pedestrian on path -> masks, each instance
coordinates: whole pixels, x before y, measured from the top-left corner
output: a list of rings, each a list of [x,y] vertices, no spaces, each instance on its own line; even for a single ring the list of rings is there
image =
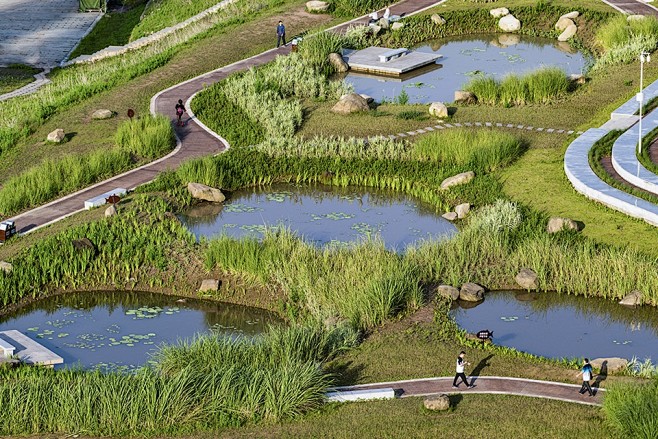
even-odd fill
[[[469,389],[475,387],[472,383],[469,385],[465,375],[464,370],[465,366],[470,365],[470,363],[465,361],[465,352],[461,351],[457,359],[456,364],[456,373],[455,377],[453,381],[453,388],[458,388],[458,378],[460,378]]]
[[[594,396],[593,392],[589,382],[592,378],[592,367],[589,362],[588,358],[584,358],[584,363],[581,370],[578,374],[578,376],[582,375],[583,383],[579,393],[583,394],[587,391],[589,394],[589,396]]]
[[[186,110],[183,104],[182,99],[179,99],[177,105],[176,103],[175,109],[178,121],[177,122],[177,126],[183,126],[182,117],[182,116],[186,111]]]
[[[282,41],[284,47],[286,45],[285,34],[285,27],[282,21],[279,21],[276,29],[277,37],[277,49],[280,45]]]

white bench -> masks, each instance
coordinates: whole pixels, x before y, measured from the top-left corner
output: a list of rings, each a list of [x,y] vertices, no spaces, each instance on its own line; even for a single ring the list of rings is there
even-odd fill
[[[393,49],[378,55],[379,61],[380,63],[384,63],[390,61],[391,59],[406,55],[409,51],[405,48],[401,48],[399,49]]]
[[[0,338],[0,358],[5,357],[3,358],[8,358],[12,356],[14,353],[15,347],[6,341],[4,339]]]
[[[84,208],[88,210],[106,204],[106,199],[114,194],[120,197],[126,196],[127,190],[123,188],[117,188],[87,200],[84,203]]]
[[[391,399],[395,398],[395,393],[393,388],[382,388],[378,389],[350,390],[343,391],[339,390],[331,391],[326,393],[327,400],[330,402],[341,402],[380,399]]]

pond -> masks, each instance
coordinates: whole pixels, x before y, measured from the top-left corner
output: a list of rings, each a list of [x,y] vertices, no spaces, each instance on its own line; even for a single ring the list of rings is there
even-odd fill
[[[0,330],[16,329],[43,345],[64,359],[64,364],[57,367],[68,367],[78,364],[85,368],[101,367],[110,369],[119,366],[132,369],[145,364],[161,343],[173,344],[182,339],[190,339],[196,334],[214,332],[231,338],[239,335],[254,336],[263,332],[269,324],[281,324],[280,318],[265,310],[220,302],[141,292],[86,292],[82,293],[70,293],[37,301],[22,308],[11,314],[0,317]]]
[[[320,245],[344,245],[364,238],[380,236],[388,249],[403,250],[409,245],[427,239],[437,239],[452,236],[457,230],[455,226],[435,213],[431,206],[397,192],[368,189],[342,188],[323,185],[297,185],[285,184],[233,192],[224,205],[203,204],[188,210],[179,217],[197,237],[210,237],[224,234],[237,238],[248,236],[261,237],[267,227],[284,227],[289,228],[307,241]]]
[[[515,348],[532,354],[555,358],[568,357],[620,357],[630,359],[634,356],[641,360],[648,358],[656,359],[658,340],[658,310],[651,307],[628,308],[611,301],[598,298],[590,298],[554,293],[492,292],[487,294],[485,300],[477,305],[461,302],[453,312],[457,323],[467,331],[473,333],[485,329],[494,330],[494,343]]]
[[[420,52],[441,54],[438,64],[414,71],[398,78],[377,76],[351,72],[343,79],[348,83],[353,85],[356,92],[369,95],[379,102],[392,101],[398,97],[403,90],[408,94],[409,103],[454,102],[454,92],[461,89],[474,75],[481,74],[495,77],[499,79],[511,72],[519,74],[535,70],[543,66],[556,66],[562,69],[568,74],[583,74],[587,69],[588,59],[579,52],[572,49],[568,44],[551,39],[522,36],[514,34],[473,35],[435,40],[413,49]]]

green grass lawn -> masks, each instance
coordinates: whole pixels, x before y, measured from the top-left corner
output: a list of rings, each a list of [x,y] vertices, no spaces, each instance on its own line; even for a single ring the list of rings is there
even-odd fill
[[[131,33],[134,28],[139,22],[140,17],[145,8],[145,4],[140,4],[129,10],[123,12],[115,11],[106,13],[87,36],[82,40],[69,57],[71,59],[84,54],[92,54],[111,45],[120,46],[129,42]]]
[[[40,69],[17,64],[13,64],[6,67],[0,67],[0,94],[7,93],[24,86],[34,81],[35,80],[34,75],[40,71]]]

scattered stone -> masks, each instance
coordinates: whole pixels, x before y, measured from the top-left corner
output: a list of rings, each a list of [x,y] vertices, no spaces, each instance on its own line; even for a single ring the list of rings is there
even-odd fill
[[[568,26],[574,25],[574,22],[570,19],[563,16],[557,21],[555,25],[555,29],[561,32],[565,30]]]
[[[457,213],[455,212],[447,212],[442,215],[443,218],[449,221],[455,221],[458,217]]]
[[[465,184],[471,181],[475,177],[475,173],[472,171],[466,171],[468,172],[461,173],[445,179],[441,184],[441,189],[446,189],[452,186],[458,185]]]
[[[202,280],[201,285],[199,289],[199,292],[206,292],[219,291],[220,281],[216,279],[206,279]]]
[[[579,16],[579,12],[577,11],[574,11],[570,12],[561,16],[560,18],[567,18],[572,20],[578,17]]]
[[[532,270],[528,268],[522,268],[518,274],[516,275],[515,279],[518,285],[522,288],[528,290],[534,290],[538,288],[537,281],[537,274]]]
[[[111,206],[107,207],[104,213],[105,218],[106,217],[110,217],[113,216],[117,214],[117,210],[115,205],[109,205]]]
[[[485,290],[482,286],[475,283],[468,282],[462,285],[460,290],[459,299],[467,301],[474,302],[480,301],[484,299],[484,294]]]
[[[643,304],[643,295],[641,291],[637,290],[633,290],[622,299],[619,303],[620,304],[628,306],[637,306]]]
[[[469,213],[471,205],[468,203],[463,203],[461,204],[460,204],[455,207],[455,211],[459,219],[461,219],[465,218],[468,213]]]
[[[441,395],[430,396],[424,399],[424,407],[429,410],[436,411],[444,411],[450,409],[450,400],[448,396],[444,394],[439,394]]]
[[[2,271],[6,273],[10,273],[12,271],[13,267],[14,266],[10,263],[5,261],[0,261],[0,271]]]
[[[308,12],[317,12],[321,13],[323,12],[327,12],[330,6],[328,2],[316,0],[311,0],[313,1],[307,1],[305,5]]]
[[[218,189],[210,187],[206,185],[198,183],[190,182],[187,186],[188,191],[193,198],[213,202],[221,202],[225,201],[225,197],[223,193]]]
[[[520,30],[521,26],[521,22],[517,18],[510,14],[502,17],[499,21],[498,25],[500,29],[506,32],[514,32]]]
[[[567,27],[558,37],[558,41],[563,42],[568,40],[573,37],[576,33],[577,32],[577,28],[575,24]]]
[[[336,71],[340,73],[347,72],[349,69],[349,65],[346,63],[341,55],[337,53],[330,53],[328,57],[330,64],[334,67]]]
[[[516,34],[501,34],[498,38],[498,43],[503,46],[506,47],[512,46],[520,43],[520,36]]]
[[[473,93],[469,91],[458,90],[454,92],[454,102],[457,103],[473,104],[477,102],[477,98],[476,97]]]
[[[370,104],[374,102],[374,98],[371,97],[371,96],[364,94],[360,94],[361,97],[365,99],[368,104]]]
[[[458,288],[448,285],[439,285],[437,289],[437,291],[438,295],[442,297],[449,298],[454,301],[458,299],[460,295],[460,291]]]
[[[188,301],[184,298],[183,298],[176,300],[176,303],[185,303]]]
[[[47,139],[47,141],[55,143],[60,143],[64,140],[65,136],[64,131],[63,129],[56,129],[48,134]]]
[[[579,74],[570,74],[568,78],[568,79],[576,84],[581,85],[586,83],[587,79],[585,75]]]
[[[95,255],[96,251],[96,250],[95,246],[91,240],[85,237],[76,240],[72,240],[72,244],[75,250],[80,251],[86,251],[84,250],[92,251]]]
[[[502,8],[498,8],[490,10],[490,14],[495,18],[500,18],[505,16],[509,14],[509,10],[504,7],[500,7]]]
[[[629,15],[627,16],[627,20],[628,22],[633,21],[637,21],[645,19],[645,17],[644,15],[632,14],[634,15]]]
[[[618,357],[611,357],[609,358],[599,358],[591,360],[590,363],[592,367],[600,371],[603,366],[603,363],[606,362],[605,366],[607,370],[604,372],[608,373],[612,373],[620,371],[625,369],[629,363],[626,359]]]
[[[367,101],[362,97],[358,94],[354,93],[350,93],[341,97],[339,101],[332,107],[332,111],[339,114],[348,114],[356,112],[364,111],[368,111],[369,107]]]
[[[95,120],[103,120],[112,118],[115,114],[113,112],[107,109],[100,109],[95,111],[94,111],[91,117]]]
[[[370,26],[372,33],[373,36],[376,36],[381,32],[382,28],[381,26],[375,24],[371,24]]]
[[[443,118],[448,117],[448,109],[446,105],[440,102],[435,102],[430,105],[429,110],[429,114],[432,116],[439,118]]]
[[[431,21],[436,24],[439,25],[444,25],[446,22],[446,20],[438,14],[432,14],[431,17]]]
[[[557,217],[553,217],[549,219],[547,227],[547,233],[554,233],[564,230],[562,229],[574,230],[578,230],[578,226],[576,222],[570,219],[566,218]]]
[[[404,23],[400,22],[394,22],[391,26],[391,30],[395,31],[400,29],[404,27]]]

